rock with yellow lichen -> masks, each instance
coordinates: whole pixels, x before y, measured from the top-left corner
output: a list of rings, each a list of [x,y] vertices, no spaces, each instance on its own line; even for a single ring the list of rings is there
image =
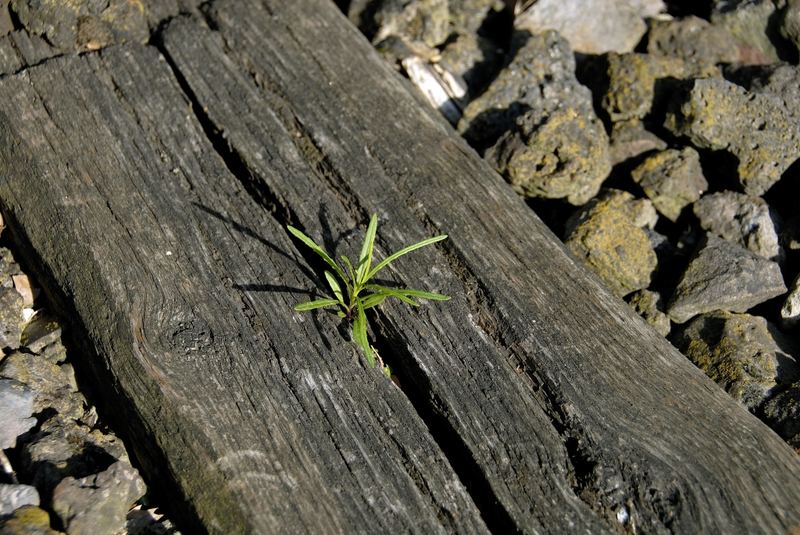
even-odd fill
[[[672,221],[676,221],[685,207],[698,200],[703,192],[709,187],[703,173],[698,153],[689,146],[681,150],[668,149],[652,155],[645,159],[632,173],[633,180],[641,186],[644,192],[659,212]]]
[[[51,523],[49,514],[44,510],[36,506],[27,505],[19,508],[10,516],[0,520],[0,532],[4,535],[58,535],[60,532],[53,530],[50,526]]]
[[[763,420],[793,447],[800,454],[800,382],[795,382],[793,385],[777,394],[764,405],[761,412]]]
[[[567,107],[544,114],[532,110],[517,119],[515,129],[503,135],[494,146],[487,151],[486,157],[509,182],[516,192],[526,197],[557,199],[564,198],[573,205],[584,204],[597,194],[603,181],[611,171],[609,144],[604,128],[597,119],[574,108]]]
[[[667,116],[665,126],[675,134],[688,137],[694,146],[707,149],[728,151],[738,159],[738,179],[745,192],[752,195],[761,195],[779,180],[784,172],[800,157],[800,120],[780,96],[770,92],[751,92],[740,86],[718,78],[696,79],[687,90],[677,95]]]
[[[665,337],[669,334],[671,327],[671,322],[664,312],[664,307],[659,293],[644,289],[633,293],[626,298],[629,305],[650,325],[660,334]]]
[[[695,76],[718,74],[716,67],[687,64],[682,58],[639,53],[629,53],[623,54],[609,53],[606,57],[606,74],[608,86],[602,98],[602,107],[607,113],[612,122],[639,120],[664,107],[676,84],[676,80],[681,80]]]
[[[601,184],[611,171],[611,164],[608,137],[592,106],[591,93],[575,78],[575,59],[566,40],[552,30],[534,35],[523,32],[515,34],[512,46],[512,59],[482,95],[468,105],[458,126],[463,135],[479,150],[487,149],[485,156],[522,196],[555,199],[564,198],[576,206],[584,203],[598,193]]]
[[[635,216],[650,202],[636,199],[628,193],[614,190],[608,190],[582,208],[567,222],[565,243],[571,252],[597,274],[616,295],[622,296],[647,287],[657,264],[657,258],[647,234],[642,227],[646,225],[647,218]]]
[[[794,357],[798,349],[772,325],[763,318],[746,314],[736,314],[719,311],[699,316],[677,331],[671,341],[697,366],[738,401],[754,412],[782,388],[787,386],[797,379],[800,371]]]

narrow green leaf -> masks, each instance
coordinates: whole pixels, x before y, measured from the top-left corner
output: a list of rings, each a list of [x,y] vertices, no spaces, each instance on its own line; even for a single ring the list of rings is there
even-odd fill
[[[356,277],[354,269],[350,260],[346,255],[341,255],[341,259],[345,267],[347,273],[351,282],[355,285],[356,281]]]
[[[443,240],[447,238],[447,235],[441,235],[426,239],[406,247],[394,253],[382,261],[369,272],[365,280],[370,280],[382,269],[398,258],[408,253],[420,248]]]
[[[337,300],[333,299],[319,299],[321,300],[316,300],[300,303],[294,306],[294,310],[299,312],[308,311],[320,308],[331,306],[338,306],[339,304]]]
[[[369,273],[374,247],[374,243],[377,227],[377,214],[373,214],[370,220],[359,257],[359,261],[357,269],[357,278],[354,284],[356,286],[363,285],[367,279],[366,275]]]
[[[331,289],[338,300],[339,304],[346,307],[344,300],[342,290],[335,276],[329,271],[325,271],[324,274],[327,281]]]
[[[399,288],[394,290],[402,293],[407,296],[411,297],[415,297],[424,299],[436,301],[445,301],[450,299],[450,296],[445,295],[437,293],[413,289],[403,288]]]
[[[371,294],[362,299],[362,303],[365,310],[380,305],[387,297],[387,295],[379,294]]]
[[[396,298],[412,306],[419,306],[419,303],[415,301],[403,293],[394,289],[381,286],[377,285],[367,285],[365,288],[377,294]]]
[[[327,253],[308,236],[298,229],[290,225],[287,225],[287,230],[322,258],[334,271],[342,280],[345,280],[346,278],[340,267],[336,263]]]
[[[375,361],[373,353],[368,341],[367,332],[367,322],[365,313],[360,299],[357,303],[357,312],[352,325],[352,334],[354,342],[359,346],[364,353],[370,367],[374,367]]]

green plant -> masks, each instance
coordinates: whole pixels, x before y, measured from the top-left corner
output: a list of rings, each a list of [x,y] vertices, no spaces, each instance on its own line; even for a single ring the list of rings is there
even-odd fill
[[[377,359],[386,375],[390,374],[388,367],[384,365],[377,352],[369,343],[367,333],[367,321],[365,311],[379,305],[388,298],[395,298],[412,306],[420,306],[415,298],[440,301],[449,300],[449,296],[415,289],[387,287],[370,282],[381,270],[400,257],[417,249],[446,239],[448,235],[439,235],[408,246],[390,255],[373,267],[372,259],[377,228],[377,215],[373,215],[368,226],[359,257],[358,264],[354,266],[347,256],[341,255],[341,266],[315,242],[301,231],[291,225],[287,226],[288,231],[323,259],[333,271],[325,271],[324,275],[334,297],[314,300],[297,304],[294,308],[297,311],[307,311],[323,308],[335,308],[340,317],[351,323],[353,341],[361,348],[370,366],[374,366]]]

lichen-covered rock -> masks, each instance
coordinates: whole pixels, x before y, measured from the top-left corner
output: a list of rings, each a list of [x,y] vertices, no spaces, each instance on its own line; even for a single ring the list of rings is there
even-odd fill
[[[782,321],[787,327],[793,327],[800,324],[800,273],[794,280],[791,286],[788,294],[781,309],[780,313]]]
[[[35,393],[23,384],[10,379],[0,379],[0,450],[8,449],[15,447],[18,437],[36,425],[36,418],[30,417],[35,413],[34,406]]]
[[[29,387],[35,394],[34,408],[38,412],[48,409],[53,409],[65,418],[78,419],[83,415],[85,401],[83,397],[78,391],[72,366],[68,364],[57,365],[38,355],[19,352],[14,352],[6,357],[0,364],[0,377],[13,379]]]
[[[778,264],[755,254],[738,245],[709,233],[701,243],[678,283],[668,307],[668,315],[675,322],[682,323],[696,315],[717,310],[743,312],[760,303],[784,293],[786,289]]]
[[[11,0],[10,6],[19,21],[27,31],[34,35],[43,36],[48,42],[61,51],[86,50],[96,50],[112,44],[134,41],[144,43],[149,39],[149,30],[144,6],[140,0],[112,0],[100,2],[69,2],[54,0]]]
[[[651,246],[648,236],[633,217],[631,205],[635,200],[633,196],[624,192],[612,191],[598,197],[579,210],[567,223],[565,244],[574,255],[580,259],[602,279],[615,294],[623,296],[648,286],[657,263],[656,255]]]
[[[39,507],[31,505],[27,505],[19,508],[9,517],[0,519],[0,532],[4,535],[64,535],[50,528],[51,519],[48,513]]]
[[[652,16],[664,10],[664,3],[660,0],[641,1],[621,0],[538,0],[516,18],[515,23],[516,28],[538,33],[547,30],[556,30],[567,39],[575,51],[590,54],[599,54],[610,51],[621,52],[631,52],[639,42],[646,31],[645,17]]]
[[[554,199],[566,198],[572,205],[582,205],[597,194],[603,181],[611,171],[610,153],[607,136],[601,123],[591,114],[583,113],[573,108],[562,108],[543,115],[532,110],[516,120],[516,129],[503,135],[494,146],[487,151],[486,158],[509,182],[516,192],[524,196]]]
[[[739,61],[738,41],[725,29],[711,24],[707,21],[695,16],[688,16],[684,18],[668,19],[651,19],[648,37],[647,53],[655,55],[678,57],[689,63],[701,66],[714,65],[722,63],[734,63]]]
[[[505,132],[514,128],[516,119],[529,110],[536,110],[544,114],[561,107],[577,108],[586,113],[592,113],[591,94],[587,88],[579,84],[575,76],[575,58],[566,40],[554,32],[549,31],[533,36],[522,32],[514,35],[508,61],[495,79],[478,98],[474,99],[465,109],[458,128],[470,143],[480,149],[488,148]]]
[[[671,324],[669,319],[664,312],[664,309],[661,297],[659,293],[644,289],[633,293],[626,299],[628,303],[640,316],[660,334],[665,337],[669,334],[671,328]]]
[[[699,199],[702,193],[709,187],[703,173],[698,153],[689,146],[681,150],[669,149],[657,153],[647,158],[636,168],[632,172],[632,179],[641,186],[644,192],[659,212],[672,221],[676,221],[685,207]]]
[[[740,54],[739,62],[753,64],[767,64],[777,62],[780,58],[780,54],[774,44],[779,37],[776,23],[778,15],[774,0],[717,0],[711,14],[711,21],[715,26],[726,29],[739,42]]]
[[[611,168],[607,134],[593,111],[590,91],[576,80],[574,57],[565,40],[552,31],[536,35],[515,34],[513,58],[481,96],[467,105],[458,129],[479,150],[491,147],[485,156],[519,193],[529,197],[564,198],[574,204],[582,204],[596,194]]]
[[[762,198],[731,191],[724,191],[706,195],[694,203],[693,210],[703,229],[742,246],[756,254],[771,259],[778,259],[780,252],[779,241],[774,222],[778,217]]]
[[[610,53],[607,57],[607,72],[608,87],[602,98],[602,106],[612,122],[635,120],[641,120],[648,116],[653,110],[661,108],[671,94],[675,80],[680,80],[696,74],[695,70],[679,58],[637,53],[620,54]]]
[[[800,382],[796,382],[787,389],[780,392],[764,404],[762,408],[762,419],[800,454]]]
[[[753,93],[724,79],[696,79],[689,90],[678,96],[666,118],[665,126],[675,134],[687,136],[696,147],[717,150],[726,150],[738,158],[738,179],[747,194],[758,195],[765,193],[800,156],[800,122],[793,114],[788,113],[783,100],[774,94],[766,92]]]
[[[18,348],[20,344],[21,333],[24,322],[23,313],[23,298],[15,289],[6,287],[0,287],[0,348],[8,350],[12,350]]]
[[[789,385],[797,378],[800,371],[794,357],[797,348],[774,327],[763,318],[746,314],[732,314],[725,311],[700,315],[675,333],[671,341],[693,362],[735,399],[754,412],[775,393],[776,387]]]
[[[54,510],[70,534],[79,535],[93,535],[97,533],[116,533],[124,527],[126,514],[135,501],[144,494],[145,484],[135,469],[127,463],[118,461],[103,472],[76,479],[68,476],[54,489],[52,501]]]
[[[645,128],[640,121],[633,120],[614,122],[610,138],[610,154],[612,165],[616,165],[649,152],[663,150],[667,148],[667,144],[657,136]]]

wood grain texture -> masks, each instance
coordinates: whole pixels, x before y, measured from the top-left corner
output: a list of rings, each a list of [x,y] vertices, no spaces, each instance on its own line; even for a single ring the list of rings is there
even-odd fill
[[[164,58],[152,47],[126,46],[79,58],[59,58],[0,81],[0,195],[4,211],[86,333],[98,356],[97,371],[119,400],[147,474],[167,470],[183,500],[183,519],[212,532],[512,532],[786,532],[800,525],[800,461],[787,445],[727,396],[570,257],[558,241],[511,190],[436,114],[425,108],[328,0],[229,0],[209,3],[205,19],[178,18],[155,40]],[[399,261],[387,279],[452,295],[454,300],[413,309],[389,303],[372,316],[374,344],[398,372],[403,391],[363,364],[342,327],[327,314],[293,315],[291,305],[322,288],[316,264],[308,266],[280,225],[290,221],[341,254],[355,252],[369,214],[379,213],[378,251],[382,254],[442,231],[451,238]]]
[[[732,400],[563,251],[561,244],[485,163],[433,115],[418,106],[399,79],[326,1],[302,2],[218,1],[209,9],[209,30],[190,22],[176,22],[165,34],[165,51],[213,127],[223,133],[232,160],[290,217],[312,229],[349,229],[375,211],[381,216],[380,249],[385,252],[428,235],[447,232],[452,239],[398,266],[398,280],[457,296],[454,302],[410,312],[399,306],[379,312],[379,337],[400,367],[429,393],[428,409],[452,426],[472,460],[485,472],[489,488],[517,529],[561,532],[568,527],[595,529],[598,525],[585,514],[587,506],[606,529],[691,532],[784,532],[799,525],[800,462],[788,446]],[[273,167],[282,149],[287,141],[264,134],[282,122],[303,162],[311,162],[315,175]],[[549,454],[533,462],[536,446],[514,439],[533,435]],[[547,493],[552,501],[527,503],[538,491]],[[526,419],[505,404],[513,398]],[[513,418],[497,422],[503,412]]]
[[[450,465],[401,391],[374,369],[364,369],[352,345],[342,343],[334,321],[292,313],[291,307],[308,285],[308,275],[282,227],[243,190],[206,138],[166,64],[155,49],[132,46],[81,57],[56,60],[0,81],[0,194],[5,212],[38,256],[44,279],[56,283],[56,292],[71,302],[102,362],[96,362],[101,377],[117,395],[138,458],[151,478],[173,479],[184,502],[181,519],[196,530],[223,533],[324,532],[486,532],[478,512]],[[269,292],[246,292],[242,285],[268,283]]]

